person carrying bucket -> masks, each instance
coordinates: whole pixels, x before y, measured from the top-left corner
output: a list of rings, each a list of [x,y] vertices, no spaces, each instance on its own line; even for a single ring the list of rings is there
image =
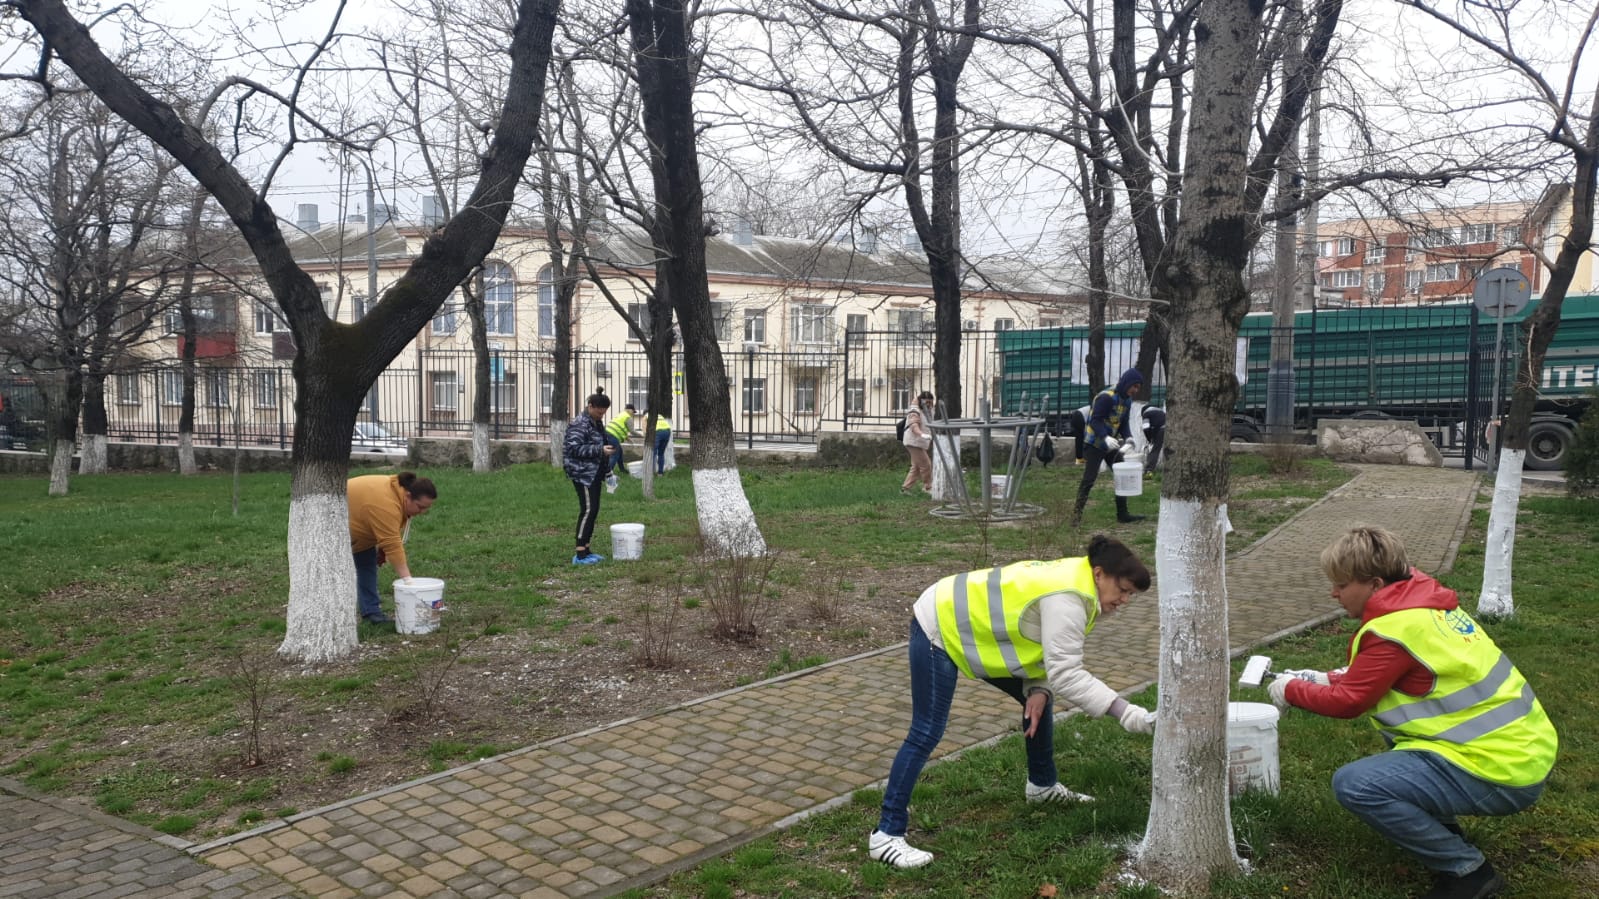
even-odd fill
[[[409,579],[411,575],[405,550],[411,519],[426,513],[437,499],[437,489],[430,479],[418,477],[414,472],[406,471],[396,475],[368,475],[347,479],[348,518],[352,554],[356,570],[358,615],[371,624],[389,624],[394,620],[383,613],[378,588],[378,568],[386,561],[393,565],[396,578]]]
[[[944,733],[959,675],[979,678],[1021,703],[1028,773],[1025,797],[1030,804],[1093,801],[1058,782],[1053,745],[1053,717],[1056,697],[1092,717],[1113,716],[1128,732],[1149,734],[1155,726],[1155,713],[1129,703],[1083,667],[1083,643],[1100,614],[1110,614],[1151,585],[1149,571],[1127,546],[1112,538],[1096,534],[1083,557],[1023,562],[946,577],[926,589],[913,607],[909,646],[912,715],[908,733],[891,766],[878,825],[868,840],[869,858],[900,868],[917,868],[932,862],[934,854],[907,844],[908,804],[916,779]]]
[[[1542,793],[1559,748],[1556,731],[1526,679],[1459,603],[1456,594],[1409,564],[1401,538],[1382,528],[1361,526],[1350,530],[1321,552],[1320,565],[1332,584],[1331,596],[1360,624],[1350,643],[1347,669],[1277,678],[1268,686],[1272,701],[1282,708],[1296,707],[1330,717],[1353,718],[1366,713],[1392,749],[1344,765],[1333,775],[1332,788],[1338,802],[1392,843],[1414,854],[1434,874],[1434,885],[1422,899],[1485,899],[1502,891],[1506,881],[1467,839],[1456,819],[1460,815],[1507,815],[1530,807]]]
[[[1132,405],[1142,391],[1143,377],[1136,368],[1129,368],[1123,374],[1114,388],[1105,390],[1095,397],[1086,423],[1083,449],[1084,471],[1079,487],[1072,518],[1073,528],[1080,526],[1083,512],[1102,463],[1107,462],[1113,466],[1121,460],[1121,443],[1129,438]],[[1118,494],[1115,498],[1118,521],[1124,523],[1142,521],[1144,516],[1130,514],[1126,497]]]

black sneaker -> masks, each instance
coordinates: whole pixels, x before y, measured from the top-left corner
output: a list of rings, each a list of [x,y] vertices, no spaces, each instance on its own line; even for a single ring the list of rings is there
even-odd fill
[[[1130,515],[1118,516],[1118,522],[1123,523],[1134,523],[1144,521],[1146,517],[1142,515]]]
[[[393,623],[394,619],[381,612],[364,615],[363,620],[369,624],[380,625]]]
[[[1500,893],[1506,885],[1505,881],[1494,869],[1490,863],[1485,860],[1477,869],[1463,876],[1436,873],[1433,887],[1419,899],[1487,899]]]

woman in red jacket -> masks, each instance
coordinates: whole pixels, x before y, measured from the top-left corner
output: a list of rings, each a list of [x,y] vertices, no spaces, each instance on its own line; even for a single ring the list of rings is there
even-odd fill
[[[1556,730],[1524,677],[1460,605],[1455,593],[1409,565],[1401,539],[1380,527],[1355,527],[1323,551],[1320,562],[1332,585],[1332,595],[1360,625],[1350,644],[1348,668],[1327,673],[1307,671],[1274,680],[1268,689],[1274,702],[1332,717],[1351,718],[1367,713],[1392,750],[1349,763],[1336,772],[1331,783],[1337,801],[1388,840],[1416,855],[1435,875],[1435,885],[1422,899],[1485,899],[1498,893],[1506,882],[1464,836],[1456,818],[1460,815],[1507,815],[1531,806],[1541,794],[1557,753]]]

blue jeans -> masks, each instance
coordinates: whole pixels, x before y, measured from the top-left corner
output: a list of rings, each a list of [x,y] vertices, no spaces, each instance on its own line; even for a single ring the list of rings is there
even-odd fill
[[[1457,831],[1456,815],[1508,815],[1531,806],[1544,790],[1544,783],[1523,787],[1507,787],[1476,778],[1435,752],[1412,750],[1393,750],[1360,759],[1342,767],[1333,775],[1332,788],[1338,802],[1389,841],[1417,856],[1427,869],[1456,876],[1466,875],[1484,863],[1483,854]]]
[[[671,441],[671,430],[658,430],[655,434],[654,451],[656,470],[656,474],[664,474],[665,455],[667,447]]]
[[[378,567],[377,557],[378,551],[376,547],[367,550],[353,553],[357,583],[358,613],[363,618],[369,615],[381,614],[380,595],[378,589]]]
[[[912,699],[912,718],[908,734],[892,765],[885,791],[878,830],[889,835],[903,836],[907,830],[909,800],[914,785],[931,754],[942,739],[960,672],[942,647],[934,647],[918,622],[912,619],[908,649]],[[1053,712],[1051,703],[1046,705],[1034,735],[1025,739],[1029,783],[1046,788],[1057,780],[1053,746]],[[1024,681],[1017,678],[983,679],[1025,705]]]

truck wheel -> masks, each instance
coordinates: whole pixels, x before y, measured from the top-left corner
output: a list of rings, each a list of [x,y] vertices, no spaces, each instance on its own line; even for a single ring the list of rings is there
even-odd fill
[[[1535,470],[1557,470],[1563,467],[1565,458],[1574,436],[1569,426],[1562,422],[1546,421],[1538,421],[1531,424],[1528,437],[1528,447],[1525,463],[1526,467]]]
[[[1261,431],[1252,424],[1235,420],[1230,424],[1229,443],[1261,443]]]

